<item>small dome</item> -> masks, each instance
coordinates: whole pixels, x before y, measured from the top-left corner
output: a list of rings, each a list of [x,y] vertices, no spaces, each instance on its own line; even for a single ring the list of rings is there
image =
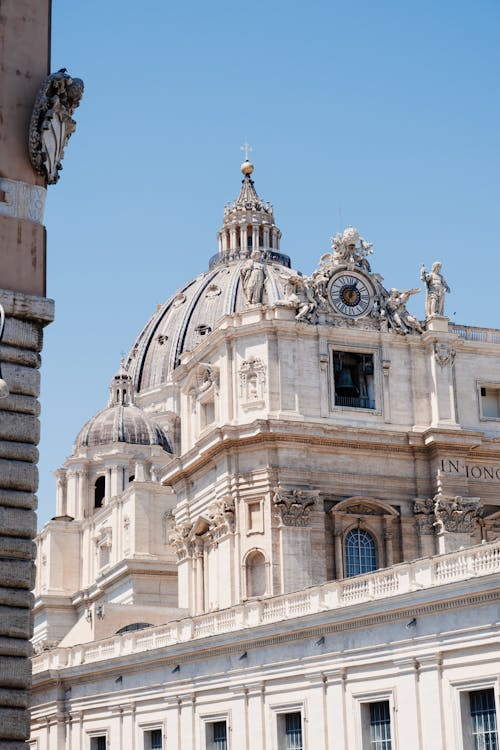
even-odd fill
[[[126,405],[116,404],[102,410],[89,420],[79,432],[75,441],[74,448],[85,447],[92,447],[116,442],[140,445],[158,445],[168,452],[172,452],[168,438],[162,428],[147,417],[141,409],[131,404]]]

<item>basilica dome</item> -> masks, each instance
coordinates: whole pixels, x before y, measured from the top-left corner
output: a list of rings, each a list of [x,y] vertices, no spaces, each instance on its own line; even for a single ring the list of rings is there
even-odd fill
[[[223,225],[218,234],[219,252],[210,259],[208,270],[187,283],[157,309],[136,340],[127,358],[127,370],[131,376],[136,394],[169,383],[182,353],[193,349],[216,328],[225,315],[236,313],[256,303],[273,305],[284,297],[284,287],[290,272],[290,259],[280,252],[281,231],[275,225],[272,205],[262,202],[256,191],[248,169],[243,170],[244,176],[238,198],[225,206]],[[245,274],[253,272],[257,281],[250,294],[244,283]]]
[[[119,371],[112,381],[109,405],[100,411],[87,422],[77,435],[74,445],[74,450],[83,447],[93,447],[117,442],[135,445],[158,445],[168,452],[172,452],[168,437],[161,427],[152,420],[139,408],[133,404],[133,391],[130,377],[122,365]]]

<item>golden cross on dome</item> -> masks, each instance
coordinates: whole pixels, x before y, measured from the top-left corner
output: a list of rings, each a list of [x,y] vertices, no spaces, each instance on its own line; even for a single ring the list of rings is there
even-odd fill
[[[245,160],[248,161],[249,152],[253,151],[253,149],[249,144],[245,142],[241,147],[240,145],[240,150],[244,151],[245,153]]]

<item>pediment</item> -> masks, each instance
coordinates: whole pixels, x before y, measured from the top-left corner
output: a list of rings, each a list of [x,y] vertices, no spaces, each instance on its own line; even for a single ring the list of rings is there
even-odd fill
[[[377,499],[363,496],[355,496],[344,500],[340,502],[332,508],[332,513],[342,513],[355,515],[386,516],[399,517],[398,511],[388,504]]]

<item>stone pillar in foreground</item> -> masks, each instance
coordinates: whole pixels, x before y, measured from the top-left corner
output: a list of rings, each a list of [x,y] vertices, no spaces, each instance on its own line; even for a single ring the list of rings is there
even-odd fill
[[[50,76],[50,0],[1,0],[0,8],[0,750],[19,750],[27,747],[25,740],[30,736],[29,705],[31,681],[32,590],[34,583],[34,536],[36,532],[36,503],[39,424],[40,357],[43,327],[53,320],[53,301],[46,299],[46,242],[43,218],[47,185],[57,182],[65,145],[76,126],[71,116],[82,95],[83,85],[79,79],[72,79],[63,69]]]

